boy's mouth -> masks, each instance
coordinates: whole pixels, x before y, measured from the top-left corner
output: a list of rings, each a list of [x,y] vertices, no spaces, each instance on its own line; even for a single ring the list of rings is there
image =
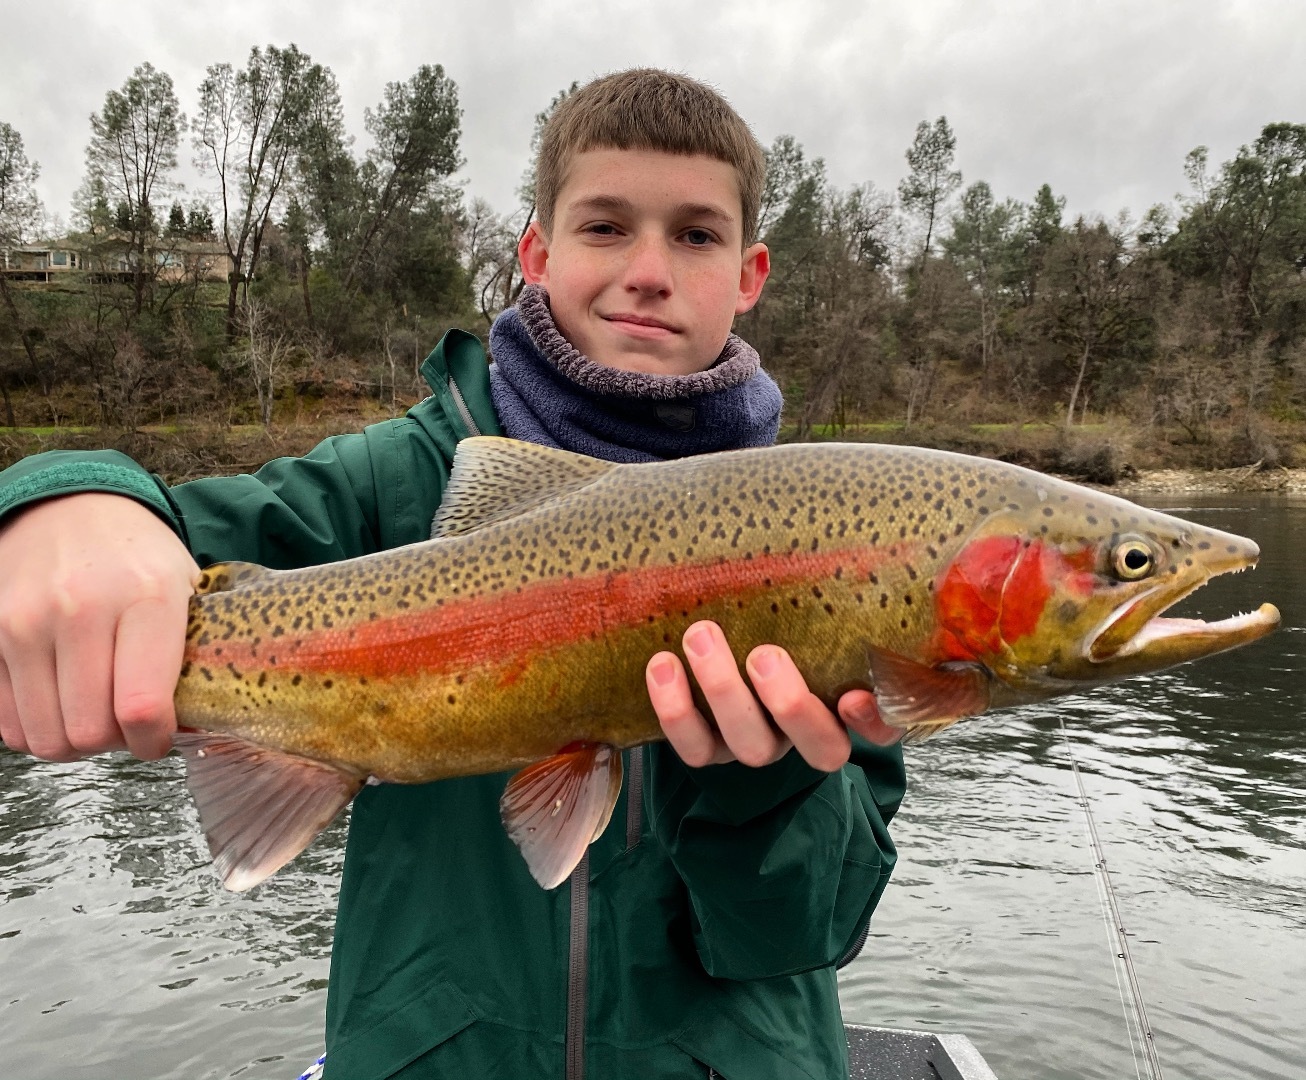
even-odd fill
[[[610,323],[616,324],[622,329],[639,337],[658,337],[670,334],[676,334],[680,332],[678,328],[656,319],[631,313],[618,313],[610,315],[603,316],[604,320]]]

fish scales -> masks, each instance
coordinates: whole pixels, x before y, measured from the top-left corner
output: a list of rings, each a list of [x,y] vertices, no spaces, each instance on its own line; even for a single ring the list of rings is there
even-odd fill
[[[1212,574],[1254,562],[1256,545],[1014,466],[912,447],[805,444],[622,467],[508,440],[476,439],[463,443],[433,541],[332,565],[277,573],[236,564],[210,569],[195,598],[176,701],[180,723],[382,781],[415,782],[529,766],[577,745],[624,748],[662,737],[643,682],[649,657],[679,647],[685,629],[702,618],[719,622],[739,661],[764,642],[786,647],[814,692],[831,707],[849,688],[874,688],[884,711],[895,701],[907,728],[950,723],[958,715],[1063,692],[1102,674],[1079,656],[1108,623],[1123,643],[1152,611],[1156,582],[1116,580],[1111,560],[1145,549],[1176,598]],[[885,688],[904,677],[918,684],[894,698]]]
[[[816,693],[830,701],[847,686],[866,684],[865,663],[847,649],[873,626],[883,642],[901,651],[927,632],[929,577],[965,531],[946,495],[980,518],[998,480],[986,469],[949,462],[911,468],[906,454],[877,455],[876,469],[858,472],[806,447],[795,447],[759,468],[748,457],[691,459],[604,478],[559,502],[465,535],[344,565],[280,574],[200,601],[180,700],[224,701],[223,728],[262,743],[401,779],[476,771],[536,714],[558,718],[567,728],[565,742],[602,735],[619,746],[648,741],[658,729],[642,690],[644,665],[652,653],[677,643],[690,622],[710,617],[732,626],[731,642],[741,657],[762,641],[789,640]],[[356,718],[346,740],[324,718],[351,713]],[[534,744],[503,767],[545,756]],[[630,700],[625,716],[612,715],[612,698]],[[554,752],[563,733],[548,733],[543,751]],[[586,655],[598,646],[608,655],[598,666]]]

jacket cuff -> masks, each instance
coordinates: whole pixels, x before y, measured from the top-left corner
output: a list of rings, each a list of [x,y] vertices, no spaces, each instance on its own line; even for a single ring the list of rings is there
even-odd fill
[[[160,486],[151,475],[125,465],[95,460],[86,460],[86,456],[78,454],[76,460],[47,464],[30,471],[25,471],[0,487],[0,518],[38,501],[59,496],[91,492],[115,494],[132,498],[146,505],[176,529],[176,518]]]

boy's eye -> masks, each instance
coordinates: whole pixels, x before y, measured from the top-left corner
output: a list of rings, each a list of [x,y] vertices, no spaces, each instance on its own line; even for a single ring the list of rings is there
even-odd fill
[[[714,242],[715,238],[711,233],[703,229],[694,228],[686,231],[683,235],[684,239],[692,246],[706,246]]]
[[[584,231],[592,235],[607,236],[616,235],[616,227],[610,223],[604,222],[598,222],[587,225]]]

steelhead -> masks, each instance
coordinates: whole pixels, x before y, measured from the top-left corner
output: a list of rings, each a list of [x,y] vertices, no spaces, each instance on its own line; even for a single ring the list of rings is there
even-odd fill
[[[662,738],[643,680],[647,661],[700,619],[717,620],[740,661],[759,643],[786,647],[816,695],[832,707],[849,688],[872,688],[883,720],[918,738],[990,709],[1042,700],[1226,650],[1263,637],[1280,622],[1274,606],[1212,623],[1160,616],[1211,577],[1255,565],[1256,543],[1011,465],[932,450],[867,444],[802,444],[715,454],[655,464],[621,465],[505,439],[478,437],[461,442],[431,541],[343,562],[288,572],[229,562],[207,568],[192,602],[184,661],[175,699],[188,778],[217,869],[229,889],[248,889],[296,855],[367,782],[414,783],[518,768],[500,803],[505,826],[543,887],[561,883],[607,823],[621,786],[621,749]]]

